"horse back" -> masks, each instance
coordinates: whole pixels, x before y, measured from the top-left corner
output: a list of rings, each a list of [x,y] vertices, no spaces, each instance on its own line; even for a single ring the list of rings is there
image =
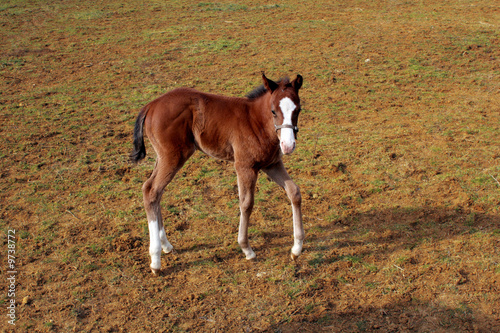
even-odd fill
[[[250,156],[257,160],[267,159],[269,154],[276,155],[278,148],[275,138],[269,138],[263,130],[264,125],[259,117],[259,110],[255,110],[253,105],[247,99],[232,97],[228,97],[201,92],[190,88],[177,88],[161,96],[149,104],[148,119],[146,119],[146,131],[154,146],[156,141],[166,146],[171,141],[188,141],[198,149],[216,158],[231,161],[235,161],[235,155]],[[273,140],[272,145],[267,141]]]

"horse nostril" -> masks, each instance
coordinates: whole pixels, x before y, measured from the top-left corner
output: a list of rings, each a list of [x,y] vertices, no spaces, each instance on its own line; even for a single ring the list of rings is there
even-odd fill
[[[290,154],[295,150],[295,144],[294,142],[291,146],[289,145],[284,144],[286,143],[281,142],[280,145],[281,150],[285,155]]]

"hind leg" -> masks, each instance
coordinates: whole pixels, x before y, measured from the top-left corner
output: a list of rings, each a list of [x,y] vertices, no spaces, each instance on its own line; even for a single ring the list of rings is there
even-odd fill
[[[160,273],[161,265],[161,255],[162,249],[166,254],[172,251],[173,247],[167,239],[163,223],[160,204],[165,187],[171,182],[177,172],[191,155],[194,150],[186,154],[169,154],[169,156],[164,158],[158,157],[156,166],[150,178],[144,184],[142,189],[145,209],[147,215],[150,240],[149,252],[151,257],[151,269],[154,274]]]
[[[143,193],[144,204],[147,216],[150,239],[149,250],[151,258],[151,264],[150,266],[154,274],[158,273],[161,268],[161,261],[162,241],[167,247],[169,244],[163,226],[160,203],[164,189],[173,178],[176,172],[175,168],[157,164],[151,176],[144,184],[142,189]],[[171,168],[170,172],[166,171]],[[164,238],[162,234],[165,234]]]

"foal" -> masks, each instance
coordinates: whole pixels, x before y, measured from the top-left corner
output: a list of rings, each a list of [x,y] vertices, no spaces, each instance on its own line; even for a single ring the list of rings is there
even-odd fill
[[[174,249],[167,239],[161,215],[160,202],[165,188],[192,154],[198,150],[216,158],[234,162],[237,175],[241,215],[239,229],[238,242],[247,259],[255,259],[255,254],[248,242],[248,224],[254,203],[254,194],[259,170],[263,170],[268,176],[285,190],[292,204],[294,239],[294,244],[291,250],[291,256],[294,261],[301,253],[304,237],[301,208],[301,196],[299,188],[290,178],[281,159],[282,154],[290,154],[294,152],[298,118],[301,108],[298,93],[304,80],[299,74],[291,83],[287,78],[276,83],[269,79],[262,72],[263,86],[256,89],[245,98],[235,98],[209,94],[186,88],[178,88],[167,93],[147,104],[139,113],[134,127],[134,149],[131,155],[132,161],[137,162],[146,156],[143,134],[144,129],[157,155],[155,167],[150,177],[144,184],[142,189],[150,236],[151,271],[156,275],[161,269],[161,251],[168,253]]]

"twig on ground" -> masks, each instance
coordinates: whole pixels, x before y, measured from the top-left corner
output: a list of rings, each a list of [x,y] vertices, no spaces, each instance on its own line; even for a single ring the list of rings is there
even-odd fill
[[[492,175],[490,173],[490,175],[496,182],[500,187],[500,182]]]
[[[393,265],[393,266],[402,271],[404,271],[404,269],[394,264]]]
[[[73,216],[73,217],[79,221],[81,220],[76,216],[69,210],[66,210],[66,212],[67,212]]]

